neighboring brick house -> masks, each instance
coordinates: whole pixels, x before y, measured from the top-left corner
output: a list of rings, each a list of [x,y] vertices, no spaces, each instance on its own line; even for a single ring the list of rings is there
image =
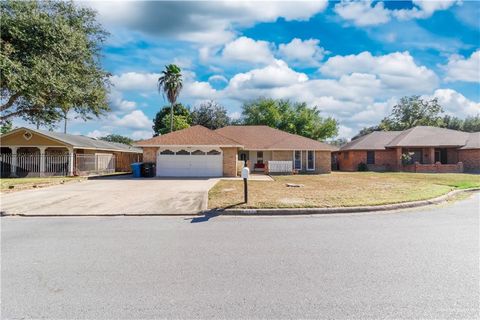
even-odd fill
[[[331,169],[331,153],[335,148],[324,143],[265,126],[230,126],[216,130],[211,130],[201,126],[192,127],[138,142],[137,146],[143,148],[143,155],[144,161],[156,162],[157,166],[157,176],[236,176],[246,160],[251,171],[266,173],[329,173]]]
[[[337,164],[338,169],[342,171],[357,171],[361,163],[365,163],[370,171],[400,171],[423,172],[480,172],[480,133],[469,133],[442,128],[423,126],[418,126],[404,131],[377,131],[356,139],[341,147],[339,151],[334,152],[333,156]],[[402,163],[402,154],[408,154],[411,158],[410,164]]]

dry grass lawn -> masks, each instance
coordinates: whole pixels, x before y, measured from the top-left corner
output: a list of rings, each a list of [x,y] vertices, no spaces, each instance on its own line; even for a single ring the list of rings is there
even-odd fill
[[[209,191],[209,208],[284,208],[307,207],[336,207],[378,205],[428,199],[439,196],[455,189],[464,189],[480,187],[480,176],[468,174],[429,174],[407,173],[335,172],[330,174],[318,175],[306,175],[280,176],[274,177],[275,181],[249,181],[249,204],[243,204],[243,181],[221,180]],[[287,183],[303,184],[305,187],[298,188],[286,187]]]
[[[43,187],[75,181],[83,180],[86,178],[80,177],[42,177],[20,178],[0,178],[0,192],[8,192],[21,190],[39,187]]]

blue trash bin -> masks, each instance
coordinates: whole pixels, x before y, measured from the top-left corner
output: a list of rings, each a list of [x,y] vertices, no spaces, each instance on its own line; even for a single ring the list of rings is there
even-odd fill
[[[141,176],[141,169],[142,163],[140,162],[136,162],[138,163],[132,163],[131,166],[134,179],[135,178],[140,178]]]

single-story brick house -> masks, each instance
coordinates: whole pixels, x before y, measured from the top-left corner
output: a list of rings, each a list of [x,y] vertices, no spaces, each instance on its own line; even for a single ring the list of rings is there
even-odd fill
[[[142,160],[142,150],[128,145],[98,140],[87,136],[67,134],[21,127],[13,130],[0,136],[0,146],[1,173],[2,177],[65,175],[83,175],[130,171],[130,163]]]
[[[350,142],[332,154],[338,169],[342,171],[356,171],[361,163],[365,163],[370,171],[399,171],[422,172],[480,172],[480,132],[470,133],[436,127],[418,126],[404,131],[381,131],[373,132]],[[402,163],[402,154],[408,154],[411,158],[410,163]]]
[[[327,144],[307,138],[265,126],[230,126],[215,130],[211,130],[202,126],[195,126],[177,131],[139,142],[135,145],[143,149],[143,158],[145,162],[153,162],[157,164],[157,176],[226,176],[231,177],[236,176],[246,160],[251,171],[267,173],[329,173],[331,169],[331,153],[335,148]]]

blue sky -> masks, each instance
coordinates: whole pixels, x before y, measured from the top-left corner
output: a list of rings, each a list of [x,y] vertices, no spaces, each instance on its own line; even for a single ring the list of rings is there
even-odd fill
[[[478,114],[480,110],[479,74],[480,70],[480,4],[475,1],[446,1],[342,2],[208,2],[78,2],[98,11],[99,19],[111,34],[104,49],[103,65],[111,73],[113,86],[110,95],[111,113],[103,118],[85,123],[78,120],[71,120],[69,132],[95,136],[111,133],[123,134],[137,139],[151,137],[151,120],[157,111],[166,103],[156,89],[156,79],[166,64],[175,63],[183,67],[185,86],[178,100],[192,108],[205,100],[213,99],[224,105],[232,117],[238,117],[242,102],[262,96],[305,101],[310,105],[319,107],[325,115],[336,117],[341,124],[339,137],[351,137],[362,127],[375,124],[389,112],[400,96],[416,94],[428,97],[437,97],[448,113],[461,117]]]

